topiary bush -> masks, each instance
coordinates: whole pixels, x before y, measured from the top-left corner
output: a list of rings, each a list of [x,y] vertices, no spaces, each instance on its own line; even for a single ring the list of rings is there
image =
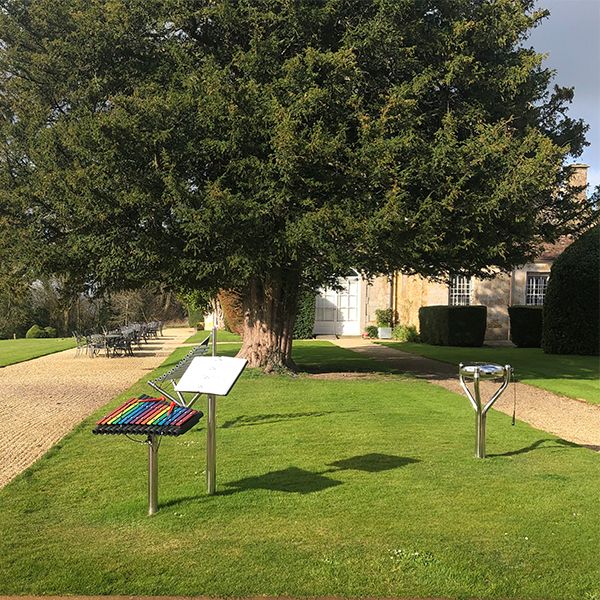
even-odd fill
[[[376,339],[378,336],[378,327],[374,325],[370,325],[365,328],[365,332],[368,338],[371,339]]]
[[[510,320],[510,337],[512,342],[518,347],[540,347],[542,334],[542,306],[515,305],[508,307],[508,311]]]
[[[596,226],[574,242],[557,258],[552,267],[545,298],[543,310],[542,347],[544,352],[554,354],[567,354],[598,355],[600,342],[599,338],[600,290],[600,227]]]
[[[315,293],[311,291],[306,291],[301,294],[298,303],[298,309],[294,325],[293,336],[294,339],[308,339],[313,337],[313,333],[315,320]]]
[[[451,306],[441,305],[437,306],[420,307],[419,311],[420,337],[421,342],[429,344],[470,347],[478,347],[483,345],[486,327],[487,311],[486,306]]]
[[[46,331],[35,323],[26,333],[25,337],[29,339],[44,338],[48,337]]]
[[[419,334],[415,326],[411,325],[408,326],[404,325],[399,325],[394,328],[392,334],[393,339],[398,341],[405,342],[419,342],[420,340]]]
[[[57,329],[53,327],[49,326],[44,328],[46,335],[45,337],[52,338],[56,338],[57,336]]]

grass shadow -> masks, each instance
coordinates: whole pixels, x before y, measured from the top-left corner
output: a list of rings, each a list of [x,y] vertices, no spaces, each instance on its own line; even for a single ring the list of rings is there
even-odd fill
[[[308,417],[320,417],[341,412],[357,412],[355,411],[314,411],[312,412],[279,413],[256,415],[241,415],[223,423],[220,427],[222,429],[227,429],[235,427],[253,426],[258,425],[275,423]]]
[[[342,482],[328,478],[321,474],[308,471],[295,467],[290,467],[283,470],[270,472],[259,476],[246,478],[225,484],[235,489],[231,492],[248,490],[261,489],[291,493],[307,494],[322,491],[342,484]]]
[[[344,470],[356,470],[374,473],[403,467],[404,466],[420,462],[419,460],[414,458],[376,453],[364,454],[336,461],[328,464],[332,469],[326,472],[332,472]]]
[[[339,347],[327,342],[318,342],[297,342],[293,348],[293,358],[299,373],[317,374],[354,372],[359,373],[382,373],[402,375],[403,371],[394,366],[371,358],[354,351]]]
[[[545,438],[537,440],[528,446],[515,450],[502,453],[487,454],[488,457],[499,457],[514,456],[528,453],[533,451],[540,450],[562,449],[573,448],[577,449],[578,448],[589,447],[581,445],[562,439]],[[594,449],[593,447],[589,449]]]

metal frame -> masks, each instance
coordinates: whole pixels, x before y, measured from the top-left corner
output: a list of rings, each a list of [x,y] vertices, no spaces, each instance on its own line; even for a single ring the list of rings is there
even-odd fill
[[[181,377],[195,357],[204,355],[208,350],[208,344],[212,336],[212,348],[213,356],[215,355],[216,341],[216,328],[199,345],[195,347],[171,369],[156,379],[147,382],[152,388],[170,400],[181,406],[188,408],[199,398],[200,394],[195,394],[191,399],[187,400],[182,393],[174,389],[177,380]],[[171,384],[172,391],[166,390],[165,381]]]
[[[195,393],[190,400],[186,400],[182,393],[174,389],[175,383],[183,374],[195,357],[204,355],[208,350],[208,342],[211,341],[211,355],[216,357],[217,347],[217,325],[215,324],[210,335],[198,346],[189,353],[169,371],[153,381],[147,381],[150,386],[170,400],[182,406],[188,408],[200,397],[200,393]],[[206,477],[207,495],[214,495],[216,491],[216,395],[207,394],[208,414],[206,438]],[[157,512],[158,502],[158,449],[161,441],[154,435],[149,435],[147,441],[149,449],[149,462],[148,491],[149,505],[148,514],[152,515]],[[173,392],[164,389],[163,381],[169,382],[173,388]]]
[[[216,492],[216,396],[212,394],[207,394],[207,421],[206,466],[206,475],[207,495],[214,495]],[[216,356],[217,341],[217,326],[215,322],[212,332],[212,357]]]
[[[149,461],[148,464],[148,515],[154,515],[158,509],[158,452],[160,444],[160,440],[158,436],[149,434],[147,440]]]
[[[476,414],[476,430],[475,453],[475,458],[485,458],[486,454],[485,442],[486,430],[486,419],[487,413],[509,384],[512,372],[512,368],[509,364],[504,366],[494,365],[502,369],[502,374],[503,380],[498,390],[493,394],[491,398],[486,404],[482,406],[480,391],[480,379],[495,379],[497,376],[490,376],[481,372],[482,365],[466,365],[459,363],[459,376],[460,384],[467,396]],[[463,367],[474,366],[473,378],[474,396],[467,386],[464,378]]]

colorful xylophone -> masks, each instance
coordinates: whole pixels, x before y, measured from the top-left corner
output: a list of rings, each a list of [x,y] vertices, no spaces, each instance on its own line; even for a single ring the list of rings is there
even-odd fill
[[[93,430],[93,434],[125,434],[170,435],[177,436],[183,434],[196,424],[204,414],[202,412],[178,405],[174,402],[169,402],[161,398],[151,398],[144,396],[138,398],[133,398],[113,411],[98,422]]]

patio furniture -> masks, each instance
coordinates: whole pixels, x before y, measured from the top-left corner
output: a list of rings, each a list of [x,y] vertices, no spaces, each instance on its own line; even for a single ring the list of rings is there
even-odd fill
[[[86,337],[80,334],[76,330],[72,334],[76,342],[76,350],[75,357],[79,356],[82,352],[87,352],[87,341]]]
[[[87,354],[92,358],[96,357],[103,351],[108,357],[108,350],[105,337],[103,334],[93,334],[87,337]]]

